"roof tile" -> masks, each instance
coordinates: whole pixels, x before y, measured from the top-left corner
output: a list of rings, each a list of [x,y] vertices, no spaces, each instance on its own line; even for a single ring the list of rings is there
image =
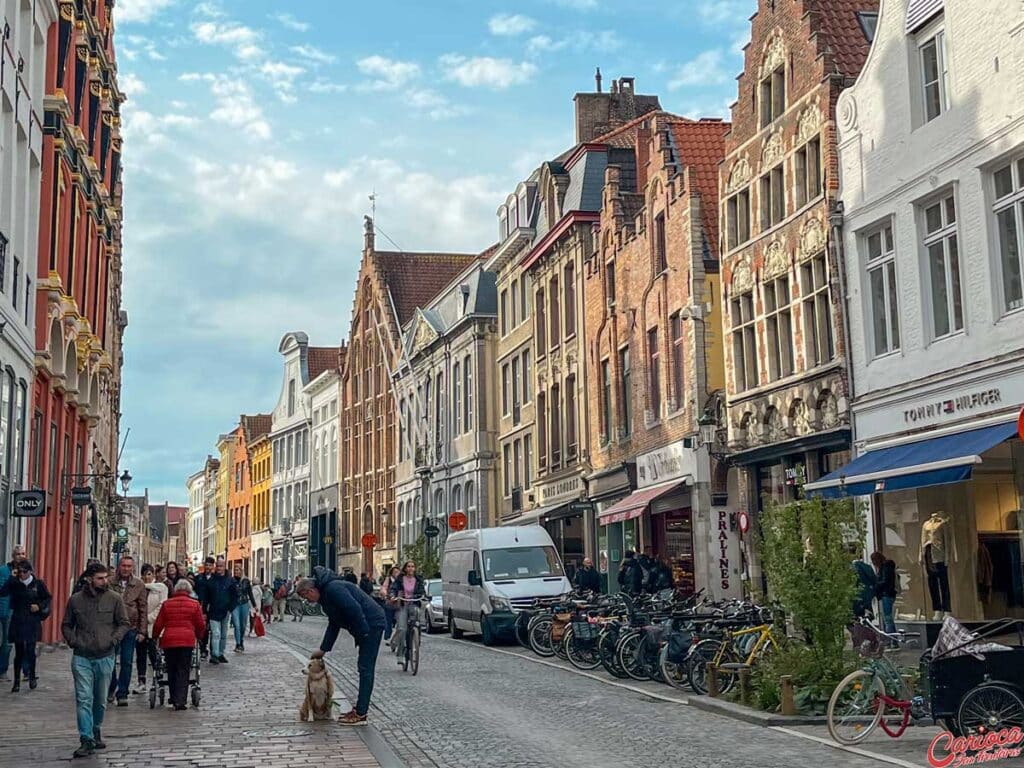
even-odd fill
[[[315,347],[309,346],[307,350],[307,363],[310,382],[326,371],[340,369],[342,361],[342,348],[336,347]]]
[[[825,36],[833,61],[840,73],[848,77],[856,77],[862,69],[870,48],[870,43],[867,39],[858,17],[858,13],[877,13],[879,8],[879,0],[829,0],[825,2],[817,2],[816,9],[819,19],[818,29]]]
[[[426,307],[439,292],[472,262],[479,258],[478,254],[454,253],[417,253],[377,251],[375,255],[383,272],[383,277],[395,303],[399,326],[403,327],[412,316],[417,307]]]
[[[272,416],[269,414],[258,414],[254,415],[242,415],[240,420],[245,434],[247,443],[251,443],[270,432],[272,424]]]
[[[718,182],[719,166],[725,155],[725,136],[731,127],[728,122],[713,120],[696,121],[673,118],[670,128],[680,162],[690,170],[692,182],[701,198],[702,222],[712,252],[716,252],[718,240]]]

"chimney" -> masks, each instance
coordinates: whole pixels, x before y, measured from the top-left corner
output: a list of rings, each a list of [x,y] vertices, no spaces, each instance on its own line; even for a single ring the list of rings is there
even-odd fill
[[[375,248],[374,223],[373,219],[367,215],[364,218],[364,252],[367,253],[373,252]]]
[[[661,106],[657,96],[647,95],[636,95],[635,90],[635,77],[624,77],[611,80],[611,92],[607,93],[601,90],[602,77],[598,68],[595,75],[598,91],[589,93],[577,93],[574,98],[575,107],[576,143],[588,142],[642,115],[655,110],[660,110]]]
[[[601,72],[599,66],[596,69],[595,82],[596,80],[596,92],[601,94],[602,90],[602,79]]]

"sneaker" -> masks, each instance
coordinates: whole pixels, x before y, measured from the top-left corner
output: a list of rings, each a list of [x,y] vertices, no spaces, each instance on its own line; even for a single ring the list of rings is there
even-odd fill
[[[109,692],[107,698],[107,703],[109,704],[113,704],[115,700],[115,693],[113,692]]]
[[[224,656],[222,655],[218,657],[218,659],[219,663],[224,664],[229,664],[228,659]]]
[[[146,684],[146,680],[139,680],[134,690],[131,691],[132,695],[139,695],[143,694],[147,692]]]
[[[214,665],[219,664],[220,662],[218,658],[212,655],[209,659],[209,664]]]
[[[185,705],[178,704],[173,706],[174,711],[183,711],[187,710],[187,706]]]
[[[96,750],[101,750],[105,749],[107,745],[105,743],[102,739],[100,730],[96,729],[98,730],[94,730],[93,747]]]
[[[366,715],[359,715],[354,709],[339,718],[339,723],[343,725],[354,726],[364,726],[368,725],[368,719]]]
[[[237,644],[234,648],[234,652],[237,653],[241,653],[242,651],[242,646]]]
[[[95,747],[93,741],[88,739],[83,738],[79,747],[73,754],[73,758],[81,758],[93,756]]]
[[[33,677],[29,679],[29,686],[30,690],[34,690],[36,689],[38,684],[38,679],[35,677]]]
[[[127,697],[117,697],[117,707],[128,707],[128,702]]]

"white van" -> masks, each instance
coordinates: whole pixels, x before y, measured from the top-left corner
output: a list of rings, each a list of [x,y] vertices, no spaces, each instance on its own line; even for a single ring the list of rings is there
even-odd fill
[[[532,604],[534,598],[555,596],[567,593],[572,589],[552,540],[546,530],[537,524],[519,527],[500,527],[463,531],[450,535],[446,541],[442,566],[442,603],[452,638],[460,638],[465,631],[482,634],[484,643],[491,646],[499,637],[513,634],[516,613]]]

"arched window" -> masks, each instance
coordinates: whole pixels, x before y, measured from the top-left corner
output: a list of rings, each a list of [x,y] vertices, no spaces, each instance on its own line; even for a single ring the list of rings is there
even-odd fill
[[[351,545],[351,517],[350,513],[347,509],[342,511],[341,534],[342,542],[341,542],[343,550],[348,550]]]
[[[331,483],[337,482],[338,468],[338,442],[337,427],[332,425],[330,439],[330,453],[329,476]]]
[[[461,396],[462,392],[462,383],[459,363],[455,363],[453,367],[452,378],[452,393],[453,427],[453,437],[463,434],[463,417]]]
[[[480,527],[477,517],[477,509],[474,485],[473,481],[468,481],[465,485],[465,494],[464,503],[469,523],[469,527],[474,528]]]
[[[370,533],[374,532],[374,516],[372,506],[368,504],[365,507],[363,511],[363,529],[361,533]]]
[[[322,487],[326,481],[326,474],[322,472],[320,464],[321,456],[321,450],[319,438],[315,436],[313,447],[313,478],[314,484],[318,487]]]
[[[462,499],[461,488],[457,485],[455,485],[452,490],[451,501],[451,512],[462,511]]]
[[[442,489],[436,489],[434,496],[434,502],[431,511],[431,516],[441,518],[445,516],[444,497],[444,493]]]

